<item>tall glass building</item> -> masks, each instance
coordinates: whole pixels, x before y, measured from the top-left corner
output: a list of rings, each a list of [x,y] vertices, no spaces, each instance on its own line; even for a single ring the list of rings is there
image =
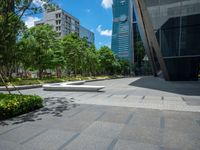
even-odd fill
[[[164,75],[165,79],[170,80],[198,80],[198,75],[200,72],[200,0],[133,0],[133,4],[137,18],[138,26],[140,30],[140,34],[142,38],[149,57],[152,63],[155,75],[159,75],[159,69]]]
[[[132,21],[133,23],[133,16],[132,18],[133,13],[132,4],[132,0],[113,0],[113,4],[112,8],[113,12],[113,28],[112,39],[111,48],[114,53],[121,59],[123,59],[127,60],[131,62],[134,62],[133,43],[133,26]]]

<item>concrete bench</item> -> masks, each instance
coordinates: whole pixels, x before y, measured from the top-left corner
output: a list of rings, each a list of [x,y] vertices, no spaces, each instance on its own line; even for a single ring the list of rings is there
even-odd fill
[[[59,83],[57,84],[66,85],[82,85],[87,81],[72,81],[70,82],[65,82]]]
[[[99,90],[104,88],[104,86],[99,86],[83,85],[44,85],[43,88],[44,90],[51,91],[99,91]]]

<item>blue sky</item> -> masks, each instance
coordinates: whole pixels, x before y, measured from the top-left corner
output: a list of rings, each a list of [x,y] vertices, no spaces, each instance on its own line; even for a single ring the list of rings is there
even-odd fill
[[[112,7],[111,9],[112,4],[112,0],[55,0],[56,3],[63,9],[68,12],[72,15],[80,20],[81,25],[89,29],[95,33],[95,44],[97,48],[99,48],[104,45],[109,46],[109,48],[111,43],[112,23]],[[33,26],[33,22],[42,18],[42,15],[39,15],[35,16],[29,16],[25,18],[25,21],[28,27],[29,27]],[[35,3],[39,5],[41,4],[40,0],[34,0],[34,4]]]

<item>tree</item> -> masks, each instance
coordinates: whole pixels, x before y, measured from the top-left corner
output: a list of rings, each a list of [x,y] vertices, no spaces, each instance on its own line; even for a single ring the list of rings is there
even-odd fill
[[[135,46],[135,60],[138,64],[140,67],[143,61],[143,59],[145,55],[145,49],[144,48],[141,40],[137,40]]]
[[[17,37],[20,30],[24,28],[24,24],[22,20],[21,19],[24,15],[33,14],[42,11],[42,7],[37,5],[33,3],[33,0],[0,0],[0,51],[0,70],[6,74],[8,76],[10,76],[12,72],[11,72],[14,66],[14,62]],[[41,2],[45,3],[46,7],[48,4],[49,0],[41,0]]]
[[[89,75],[96,75],[99,64],[98,58],[98,54],[94,45],[90,45],[88,49],[88,57],[86,58],[88,71]]]
[[[73,72],[75,76],[77,75],[78,71],[79,68],[81,63],[80,59],[82,56],[80,52],[80,41],[77,35],[75,34],[70,34],[66,36],[65,36],[62,41],[63,51],[64,49],[64,55],[66,59],[67,68],[70,73]]]
[[[130,73],[130,62],[126,60],[119,60],[119,61],[121,68],[121,72],[120,73],[124,75],[129,75]]]
[[[144,61],[145,55],[145,50],[143,44],[139,35],[138,33],[136,40],[135,47],[135,62],[133,66],[133,69],[136,75],[148,75],[152,74],[151,68],[150,64],[148,60]]]
[[[89,44],[87,40],[84,37],[83,39],[79,38],[76,34],[70,34],[66,36],[65,36],[62,41],[62,45],[64,50],[64,55],[66,59],[67,67],[69,74],[73,73],[76,77],[77,74],[85,75],[84,76],[88,75],[92,75],[96,74],[98,59],[96,49],[94,45]]]
[[[114,72],[114,65],[116,62],[117,61],[113,53],[109,47],[105,46],[103,46],[103,48],[102,46],[98,52],[99,57],[100,69],[101,69],[103,73],[108,74],[113,74]]]
[[[39,71],[39,77],[42,78],[42,74],[44,70],[49,69],[53,69],[61,67],[64,65],[63,51],[59,42],[58,35],[53,29],[51,26],[47,25],[39,25],[41,26],[36,26],[29,29],[23,36],[20,42],[19,43],[19,54],[21,55],[22,59],[20,60],[23,65],[24,65],[26,69],[31,68]]]
[[[66,64],[66,61],[64,56],[64,52],[63,48],[61,44],[61,39],[59,39],[55,44],[53,56],[52,61],[51,59],[52,64],[52,68],[55,69],[56,69],[56,71],[57,77],[61,77],[62,75],[62,69],[64,69]]]

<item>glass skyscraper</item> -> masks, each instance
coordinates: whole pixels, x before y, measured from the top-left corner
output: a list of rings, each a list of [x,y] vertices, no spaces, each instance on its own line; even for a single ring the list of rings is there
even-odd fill
[[[134,62],[133,43],[133,27],[132,21],[133,23],[133,16],[132,18],[133,11],[131,3],[131,0],[113,0],[113,7],[112,5],[113,13],[113,28],[112,39],[111,48],[114,53],[121,59],[123,59],[127,60],[131,62]]]
[[[163,72],[165,79],[170,80],[198,80],[198,75],[200,72],[200,0],[133,0],[134,4],[135,12],[137,17],[138,27],[140,30],[140,34],[143,40],[143,42],[153,66],[155,74],[158,74],[159,70]]]

